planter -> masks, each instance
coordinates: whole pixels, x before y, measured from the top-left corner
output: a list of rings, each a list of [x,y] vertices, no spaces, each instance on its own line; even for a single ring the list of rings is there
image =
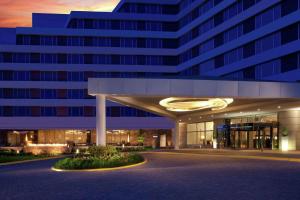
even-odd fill
[[[281,139],[281,150],[284,151],[288,151],[289,149],[289,137],[287,136],[283,137]]]
[[[217,149],[217,139],[213,139],[213,149]]]

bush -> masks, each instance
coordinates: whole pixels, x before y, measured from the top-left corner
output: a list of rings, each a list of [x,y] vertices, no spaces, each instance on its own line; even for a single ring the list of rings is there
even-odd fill
[[[55,168],[60,169],[74,170],[85,169],[109,168],[111,168],[129,165],[139,163],[144,161],[144,158],[140,155],[137,154],[121,153],[118,152],[117,154],[113,154],[112,156],[108,158],[106,153],[105,158],[92,156],[86,157],[66,158],[57,162],[54,166]],[[92,149],[96,151],[94,155],[99,155],[99,149]]]
[[[144,161],[143,157],[137,154],[127,153],[118,151],[117,148],[111,146],[103,147],[96,146],[92,146],[87,149],[87,151],[79,153],[75,157],[71,158],[66,158],[57,162],[53,167],[60,169],[87,169],[106,168],[110,168],[124,166],[138,163]]]
[[[121,153],[117,150],[117,148],[110,146],[102,147],[104,146],[93,146],[88,148],[87,153],[92,157],[100,158],[105,159],[110,159],[110,158],[115,156]]]
[[[118,150],[124,152],[139,152],[153,150],[153,149],[152,147],[138,146],[126,146],[124,147],[117,147]]]

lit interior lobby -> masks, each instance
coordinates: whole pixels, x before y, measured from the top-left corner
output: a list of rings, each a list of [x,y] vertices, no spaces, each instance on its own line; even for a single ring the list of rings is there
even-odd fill
[[[98,145],[106,145],[106,126],[105,105],[107,99],[121,104],[157,114],[168,118],[174,121],[174,127],[172,135],[172,145],[175,149],[186,148],[222,148],[245,149],[261,149],[300,150],[300,83],[239,81],[206,80],[162,79],[105,79],[89,79],[89,94],[97,97],[97,104],[96,139]]]

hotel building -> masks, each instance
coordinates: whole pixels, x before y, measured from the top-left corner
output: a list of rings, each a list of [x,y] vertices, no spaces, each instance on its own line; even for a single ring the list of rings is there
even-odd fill
[[[300,32],[300,0],[122,0],[112,12],[82,12],[74,11],[69,14],[48,14],[34,13],[32,17],[32,27],[2,28],[0,34],[0,144],[4,146],[16,146],[20,145],[35,146],[65,145],[70,142],[80,145],[101,144],[124,145],[136,145],[143,143],[147,146],[183,148],[188,147],[199,148],[274,149],[291,150],[300,149],[300,83]]]

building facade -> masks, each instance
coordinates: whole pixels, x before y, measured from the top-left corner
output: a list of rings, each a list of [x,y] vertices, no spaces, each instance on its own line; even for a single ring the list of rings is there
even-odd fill
[[[69,141],[83,145],[96,143],[96,98],[88,94],[88,78],[196,79],[297,82],[300,78],[300,0],[148,0],[122,0],[111,13],[73,11],[69,14],[33,14],[32,27],[19,27],[12,29],[0,28],[0,144],[13,146],[27,144],[35,145],[50,144],[65,144]],[[214,133],[218,130],[225,132],[230,125],[228,136],[219,138],[219,145],[224,147],[255,148],[262,143],[254,138],[262,138],[266,148],[279,148],[279,142],[275,140],[275,134],[279,138],[278,112],[275,110],[261,115],[237,116],[229,122],[225,118],[216,127],[216,122],[199,120],[187,125],[186,145],[213,146]],[[130,141],[130,132],[149,132],[153,138],[169,138],[170,131],[174,126],[174,121],[149,112],[110,101],[106,103],[107,128],[111,144],[135,143],[138,141]],[[253,135],[249,134],[246,130],[247,144],[243,140],[246,123],[252,123]],[[162,139],[161,146],[174,146],[170,140]],[[265,126],[269,133],[259,133],[257,126]],[[127,133],[127,140],[122,138],[121,133]],[[153,139],[148,145],[156,143],[158,139]],[[266,123],[257,125],[257,121]]]

